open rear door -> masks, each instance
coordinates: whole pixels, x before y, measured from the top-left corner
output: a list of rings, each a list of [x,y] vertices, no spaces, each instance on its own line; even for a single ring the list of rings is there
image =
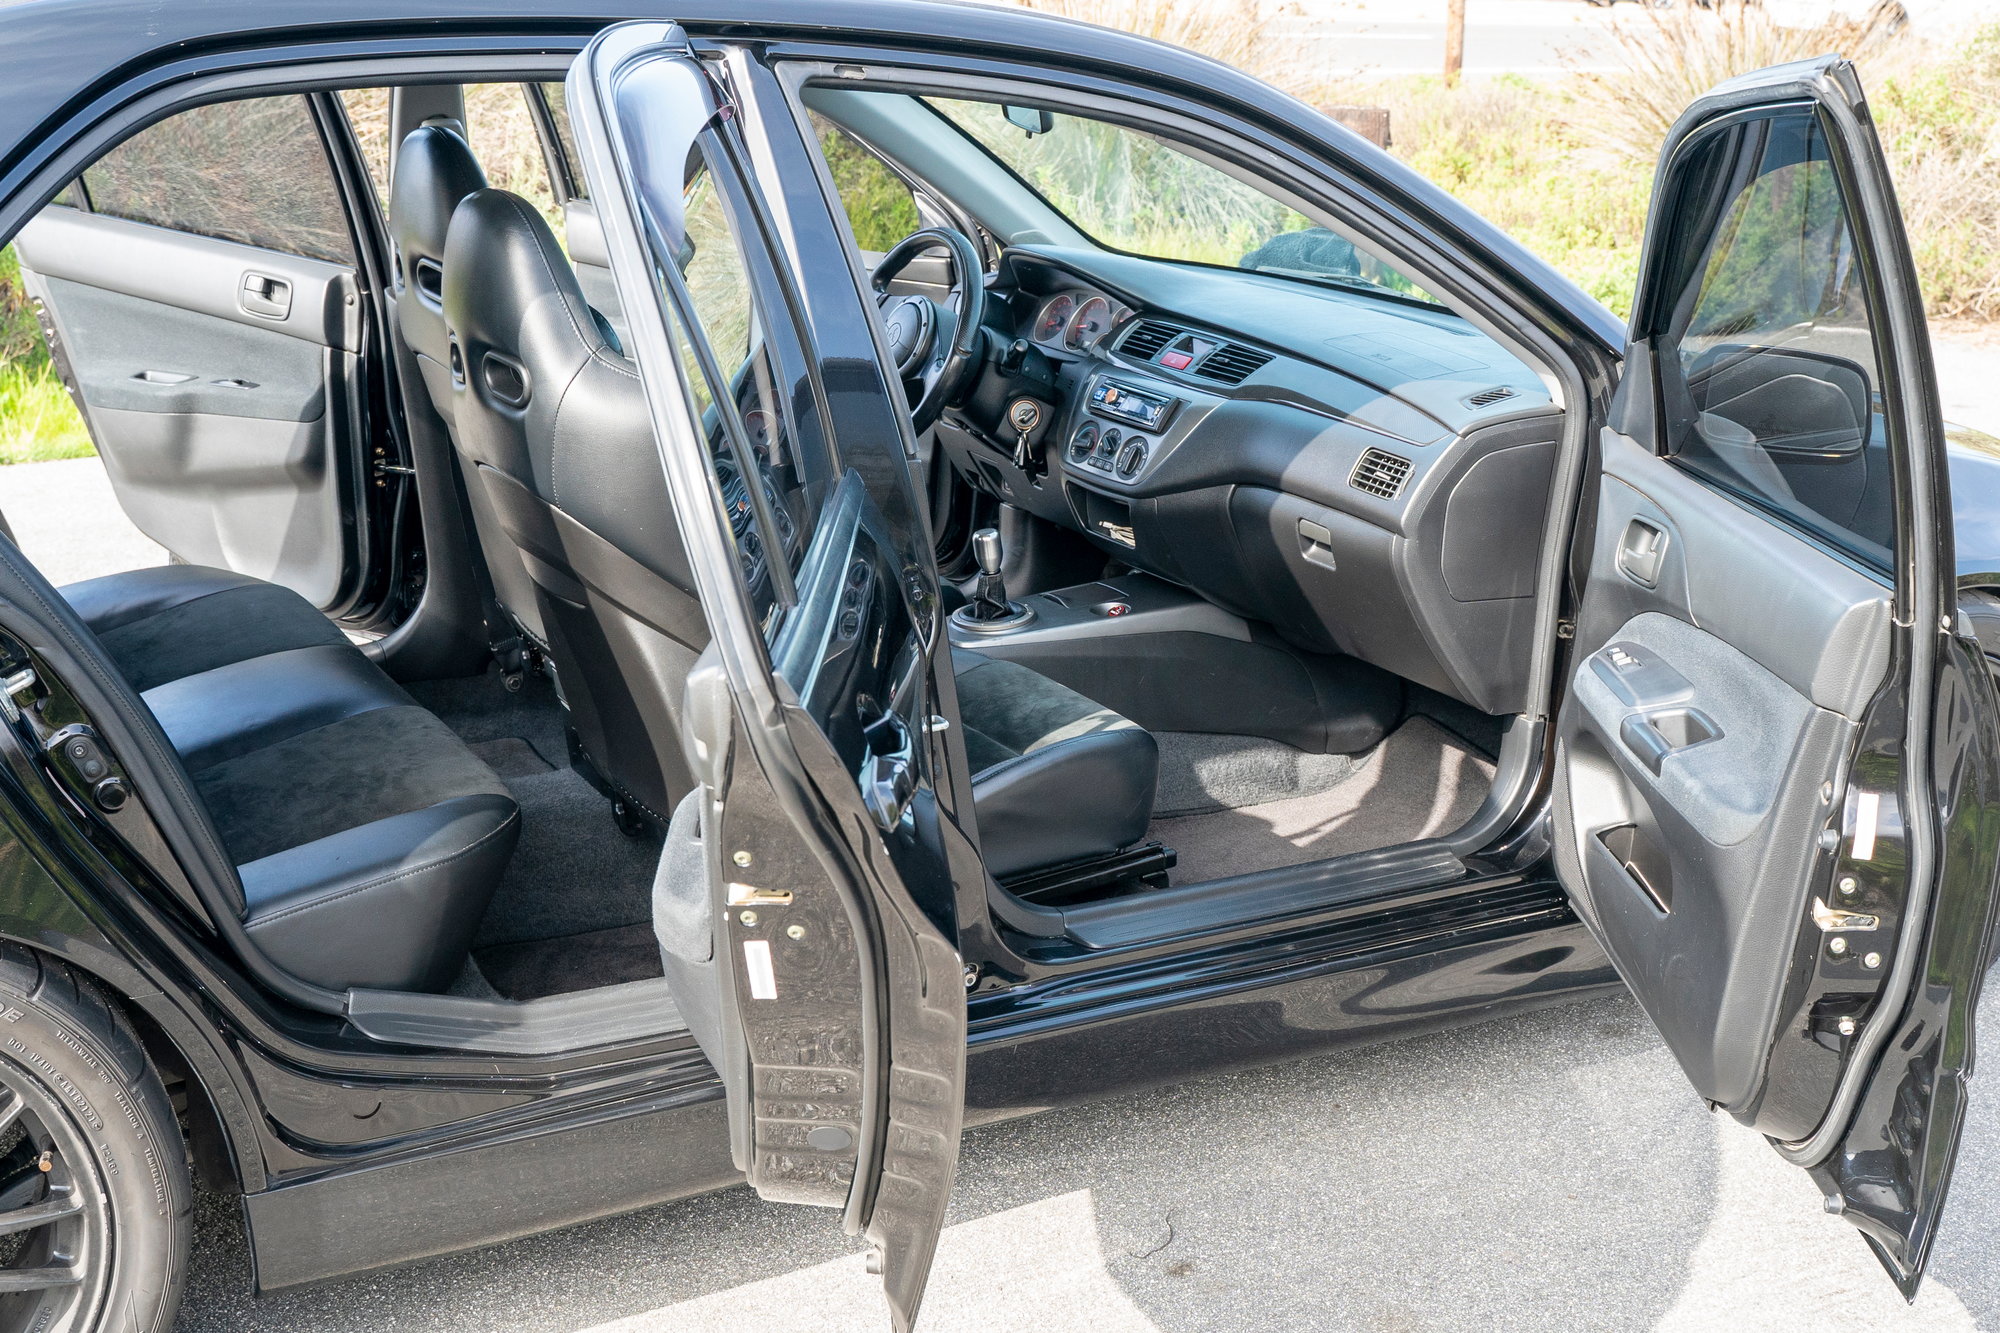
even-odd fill
[[[258,96],[192,108],[141,131],[85,169],[62,198],[23,227],[16,246],[54,360],[87,425],[120,506],[137,528],[180,560],[237,571],[289,587],[329,614],[348,614],[369,591],[378,533],[369,496],[365,342],[354,240],[325,136],[345,132],[330,94]]]
[[[1945,449],[1920,297],[1893,193],[1852,66],[1830,56],[1749,75],[1719,87],[1686,112],[1663,150],[1623,380],[1600,444],[1601,478],[1578,535],[1574,670],[1558,721],[1556,861],[1567,889],[1703,1098],[1767,1135],[1865,1235],[1907,1294],[1919,1283],[1959,1139],[2000,844],[1995,688],[1956,608]]]
[[[963,1106],[966,1006],[951,907],[950,845],[933,794],[936,669],[941,647],[936,576],[899,437],[834,439],[824,390],[887,393],[849,363],[822,364],[785,269],[730,106],[674,25],[642,22],[607,29],[573,67],[566,93],[712,642],[690,679],[683,727],[699,788],[676,813],[655,904],[674,998],[726,1084],[735,1161],[764,1198],[842,1208],[848,1228],[868,1235],[899,1328],[914,1321],[954,1171]]]

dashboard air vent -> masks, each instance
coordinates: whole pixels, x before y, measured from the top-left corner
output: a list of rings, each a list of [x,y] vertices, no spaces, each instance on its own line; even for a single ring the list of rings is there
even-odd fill
[[[1409,477],[1412,467],[1411,460],[1374,448],[1365,451],[1350,475],[1350,486],[1384,499],[1392,499],[1398,495]]]
[[[1231,385],[1238,384],[1273,359],[1270,354],[1234,344],[1226,344],[1209,355],[1194,370],[1194,375]]]
[[[1119,351],[1125,355],[1140,360],[1149,360],[1160,352],[1181,330],[1171,325],[1151,320],[1143,320],[1134,325],[1119,347]]]
[[[1463,400],[1466,406],[1472,408],[1481,408],[1495,404],[1517,396],[1516,391],[1508,386],[1497,386],[1470,395]]]

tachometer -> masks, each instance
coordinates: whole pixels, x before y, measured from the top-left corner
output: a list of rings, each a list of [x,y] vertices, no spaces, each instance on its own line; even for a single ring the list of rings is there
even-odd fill
[[[1075,308],[1075,298],[1068,294],[1059,294],[1045,304],[1038,315],[1033,336],[1036,341],[1054,345],[1063,335]]]
[[[1064,333],[1064,344],[1072,350],[1081,351],[1090,348],[1113,326],[1113,311],[1110,302],[1104,298],[1093,296],[1084,301],[1069,320]]]

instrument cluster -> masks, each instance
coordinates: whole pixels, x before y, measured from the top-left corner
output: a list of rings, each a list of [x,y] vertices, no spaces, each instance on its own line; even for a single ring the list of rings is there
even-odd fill
[[[1048,348],[1059,348],[1072,352],[1090,352],[1133,313],[1131,309],[1103,295],[1083,290],[1059,292],[1045,300],[1036,312],[1031,336],[1034,341]]]

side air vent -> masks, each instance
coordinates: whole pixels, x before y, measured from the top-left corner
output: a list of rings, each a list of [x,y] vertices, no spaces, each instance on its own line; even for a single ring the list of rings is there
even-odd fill
[[[1398,495],[1409,477],[1412,467],[1411,460],[1370,447],[1363,455],[1350,475],[1350,486],[1384,499],[1392,499]]]
[[[1234,344],[1227,344],[1212,353],[1195,368],[1194,375],[1230,385],[1238,384],[1273,359],[1270,354]]]
[[[1498,386],[1472,394],[1462,400],[1468,408],[1481,408],[1501,402],[1517,396],[1516,390],[1506,386]]]
[[[1134,325],[1119,347],[1119,351],[1125,355],[1140,360],[1149,360],[1160,352],[1181,330],[1171,325],[1146,319]]]

